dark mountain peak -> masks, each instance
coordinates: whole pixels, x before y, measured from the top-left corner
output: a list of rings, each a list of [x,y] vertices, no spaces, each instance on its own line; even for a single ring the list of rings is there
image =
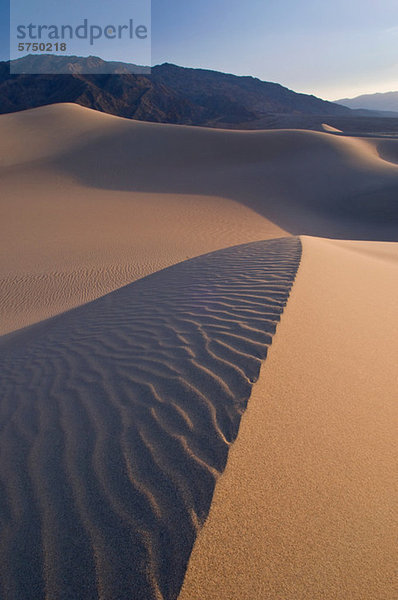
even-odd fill
[[[57,102],[74,102],[101,111],[126,117],[159,122],[216,126],[222,125],[241,126],[259,121],[271,115],[350,115],[350,109],[308,95],[296,93],[276,83],[263,81],[254,77],[222,73],[212,70],[183,67],[167,62],[150,69],[127,63],[106,61],[96,56],[82,57],[72,56],[36,55],[32,54],[12,62],[12,68],[19,74],[9,75],[9,64],[4,63],[0,70],[0,112],[11,112]]]

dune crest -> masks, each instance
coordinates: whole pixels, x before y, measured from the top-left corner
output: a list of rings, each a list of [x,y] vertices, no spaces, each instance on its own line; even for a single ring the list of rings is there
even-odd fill
[[[326,123],[322,123],[322,127],[325,132],[332,133],[342,133],[342,130],[341,130],[330,125]]]
[[[302,248],[298,238],[285,238],[229,248],[175,265],[63,315],[2,338],[0,464],[0,490],[2,589],[0,596],[5,600],[70,600],[171,600],[177,597],[194,540],[208,513],[216,480],[225,467],[229,447],[237,436],[240,420],[287,300],[299,263]]]

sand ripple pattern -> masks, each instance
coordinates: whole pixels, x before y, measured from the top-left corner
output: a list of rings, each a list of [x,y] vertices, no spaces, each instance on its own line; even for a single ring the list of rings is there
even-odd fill
[[[225,468],[229,446],[237,436],[240,420],[291,289],[302,251],[299,238],[284,238],[230,248],[189,260],[144,278],[91,303],[2,339],[0,425],[1,600],[168,600],[177,598],[197,532],[207,517],[217,477]]]

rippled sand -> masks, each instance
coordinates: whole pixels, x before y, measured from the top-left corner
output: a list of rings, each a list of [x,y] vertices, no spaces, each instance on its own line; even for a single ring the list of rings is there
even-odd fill
[[[285,304],[299,263],[301,247],[297,238],[254,243],[212,253],[161,271],[73,311],[2,338],[2,360],[0,453],[2,598],[9,599],[99,598],[106,600],[176,598],[196,535],[207,516],[217,478],[225,467],[229,447],[237,436],[239,423]]]

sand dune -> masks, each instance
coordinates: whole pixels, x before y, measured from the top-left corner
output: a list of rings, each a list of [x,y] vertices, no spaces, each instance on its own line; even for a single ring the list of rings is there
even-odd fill
[[[398,245],[385,240],[398,240],[398,141],[337,135],[326,124],[324,132],[284,130],[239,132],[134,122],[71,105],[56,105],[0,117],[0,263],[1,355],[0,452],[1,600],[176,600],[193,550],[180,600],[393,600],[394,437],[397,412],[393,401],[396,390]],[[288,298],[301,257],[300,238],[304,234],[304,258],[274,344],[254,390],[236,442],[240,422]]]
[[[397,596],[396,566],[398,557],[396,539],[398,517],[396,465],[398,460],[396,438],[398,422],[397,394],[398,320],[397,286],[398,280],[398,244],[335,241],[304,238],[302,263],[274,343],[251,396],[248,409],[243,418],[238,439],[231,451],[225,473],[218,483],[208,521],[199,536],[192,555],[180,600],[203,598],[207,600],[341,600],[394,600]]]
[[[126,126],[134,142],[135,123],[72,105],[63,105],[0,116],[0,203],[1,249],[0,256],[1,332],[5,333],[30,324],[91,300],[153,272],[188,258],[236,244],[286,235],[286,232],[237,202],[224,197],[190,194],[148,193],[101,189],[83,184],[71,173],[66,173],[52,163],[66,152],[76,156],[81,165],[93,159],[81,148],[91,142],[93,157],[111,134],[119,148],[108,147],[109,170],[116,156],[123,158],[127,175],[134,182],[134,164],[141,152],[139,145],[129,149],[128,156],[124,143]],[[148,177],[156,176],[155,165]],[[108,166],[97,164],[100,171]]]
[[[128,600],[173,599],[177,595],[197,532],[207,516],[216,479],[225,467],[229,447],[237,435],[240,419],[288,296],[299,263],[301,247],[297,237],[242,245],[200,257],[157,273],[63,315],[2,338],[0,464],[2,599],[7,600],[75,599]]]
[[[368,139],[369,143],[373,145],[376,149],[380,157],[385,160],[394,164],[398,164],[398,138],[390,139],[379,139]]]
[[[188,258],[236,244],[283,236],[289,233],[365,239],[397,239],[397,216],[398,166],[380,158],[377,147],[365,140],[307,131],[227,131],[135,122],[67,104],[50,106],[0,117],[0,221],[1,225],[0,282],[3,301],[1,327],[3,333],[31,324],[93,299],[144,276]]]
[[[322,127],[324,131],[331,133],[342,133],[342,130],[341,130],[330,125],[326,123],[322,123]]]

